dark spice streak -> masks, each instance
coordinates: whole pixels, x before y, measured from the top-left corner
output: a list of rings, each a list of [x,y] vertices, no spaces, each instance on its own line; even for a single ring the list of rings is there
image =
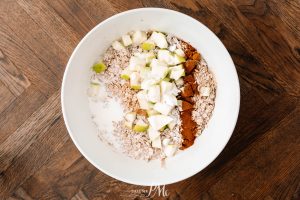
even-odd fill
[[[183,80],[184,80],[184,89],[180,94],[180,98],[182,101],[182,110],[180,113],[180,117],[182,122],[181,125],[181,133],[183,137],[183,141],[181,149],[182,150],[192,146],[196,137],[197,129],[197,124],[192,118],[192,112],[194,108],[195,103],[192,98],[195,95],[199,94],[197,82],[195,81],[194,74],[195,69],[198,63],[201,59],[201,55],[192,46],[185,42],[181,41],[184,47],[183,49],[187,59],[184,65],[186,75]]]

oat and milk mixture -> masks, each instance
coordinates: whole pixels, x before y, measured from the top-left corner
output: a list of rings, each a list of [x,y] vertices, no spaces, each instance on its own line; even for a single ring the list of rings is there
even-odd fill
[[[117,150],[133,158],[146,160],[161,159],[175,155],[178,151],[183,150],[193,145],[195,139],[205,128],[212,114],[216,91],[216,83],[206,63],[197,50],[187,43],[170,34],[154,31],[134,31],[122,36],[119,40],[115,41],[92,67],[91,83],[88,93],[93,120],[99,130],[99,138]]]

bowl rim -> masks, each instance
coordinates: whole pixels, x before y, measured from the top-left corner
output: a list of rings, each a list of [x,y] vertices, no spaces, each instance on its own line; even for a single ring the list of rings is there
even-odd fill
[[[210,32],[219,42],[225,49],[228,58],[230,63],[234,68],[232,76],[236,83],[236,89],[235,87],[236,93],[237,103],[235,112],[231,114],[233,114],[233,121],[232,126],[224,144],[220,149],[220,150],[216,156],[202,168],[199,169],[186,174],[186,176],[175,180],[169,181],[161,181],[160,185],[165,185],[175,183],[189,178],[203,170],[213,162],[221,153],[224,149],[228,143],[235,129],[239,114],[240,108],[240,84],[235,65],[227,49],[220,39],[216,35],[215,33],[211,31],[208,27],[196,19],[186,14],[171,9],[151,7],[145,8],[139,8],[127,10],[116,14],[109,17],[99,23],[94,27],[82,38],[73,51],[68,61],[65,69],[61,86],[61,105],[63,118],[68,132],[73,142],[81,154],[95,167],[104,173],[115,179],[131,184],[143,186],[150,186],[154,184],[148,184],[135,181],[123,177],[119,177],[115,175],[104,169],[87,156],[84,149],[80,146],[78,142],[76,141],[70,126],[69,127],[66,111],[64,98],[65,94],[65,87],[66,77],[68,73],[70,68],[70,64],[79,48],[92,33],[101,26],[106,23],[114,19],[130,13],[140,12],[147,11],[157,11],[168,12],[186,17],[193,21],[197,22]]]

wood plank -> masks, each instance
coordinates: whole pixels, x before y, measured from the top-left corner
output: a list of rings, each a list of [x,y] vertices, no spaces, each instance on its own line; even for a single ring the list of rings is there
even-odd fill
[[[22,186],[27,192],[29,194],[36,199],[40,199],[43,195],[45,197],[47,192],[47,196],[52,196],[56,194],[53,192],[53,195],[50,194],[50,191],[55,191],[56,190],[52,189],[58,180],[71,168],[72,168],[74,163],[82,157],[82,156],[77,149],[70,138],[63,146],[60,150],[55,153],[44,166],[39,169],[36,173],[25,182]],[[37,188],[36,185],[42,186]]]
[[[276,23],[275,28],[279,27],[278,28],[282,31],[283,31],[283,35],[286,39],[291,47],[294,47],[294,49],[299,48],[300,28],[299,26],[295,26],[295,22],[299,22],[300,15],[299,10],[300,10],[300,6],[299,2],[294,0],[286,1],[285,3],[279,4],[275,1],[273,0],[269,0],[271,1],[266,2],[269,8],[274,16],[279,17],[282,22],[283,23]],[[298,58],[299,56],[299,51],[298,53]]]
[[[4,1],[0,1],[0,17],[3,23],[5,23],[31,50],[44,64],[42,65],[51,70],[58,80],[61,80],[63,71],[68,58],[67,54],[58,46],[55,43],[44,30],[40,28],[38,24],[24,11],[16,1],[2,0]],[[26,29],[23,28],[26,27]]]
[[[13,190],[17,188],[49,160],[54,153],[60,149],[69,137],[65,129],[63,120],[59,114],[55,117],[49,119],[49,116],[54,114],[39,114],[42,115],[46,115],[36,118],[39,122],[34,123],[29,121],[36,120],[35,116],[30,118],[27,123],[30,123],[34,125],[25,136],[23,133],[24,128],[20,127],[20,129],[7,139],[5,144],[1,145],[0,157],[1,163],[0,192],[1,197],[7,197],[11,194]],[[23,143],[16,144],[18,148],[9,149],[8,144],[9,140],[16,137],[20,139]],[[52,105],[54,105],[49,102],[39,111],[51,113],[47,108],[52,108],[52,111],[59,113]],[[50,98],[51,102],[56,99]],[[19,133],[20,136],[15,135]]]
[[[78,1],[68,0],[56,0],[58,1],[47,0],[48,5],[67,23],[69,24],[78,35],[82,37],[97,24],[95,20],[88,15],[86,10],[81,7],[77,2]]]
[[[7,138],[11,134],[17,130],[21,124],[23,124],[32,113],[34,113],[35,109],[42,105],[46,100],[45,96],[41,93],[38,90],[35,86],[31,86],[28,88],[17,98],[1,112],[0,119],[0,144],[2,144]],[[8,95],[8,93],[5,94]]]
[[[50,127],[52,122],[56,120],[61,114],[60,107],[60,102],[59,93],[55,93],[52,97],[48,99],[46,103],[38,110],[31,115],[23,124],[2,143],[0,149],[0,171],[2,172],[6,170],[14,159],[18,156],[21,156],[30,146],[36,139],[40,133],[40,132],[45,131]]]
[[[15,189],[14,196],[21,199],[29,200],[33,200],[27,193],[24,189],[20,187],[20,189],[19,187],[16,191]]]
[[[75,196],[70,199],[72,200],[88,200],[88,199],[82,190],[80,190]]]
[[[257,143],[252,145],[250,149],[240,154],[241,160],[235,162],[231,170],[222,177],[223,178],[208,191],[213,198],[218,199],[222,198],[231,199],[233,194],[242,198],[257,199],[264,199],[267,193],[271,195],[279,189],[288,190],[294,188],[292,191],[280,191],[282,199],[290,199],[299,191],[295,190],[297,188],[298,182],[286,180],[294,178],[291,177],[299,177],[300,165],[300,139],[299,135],[300,129],[300,109],[298,109],[282,121],[279,126],[275,127],[262,137]],[[283,167],[289,165],[289,168]]]
[[[112,4],[112,2],[104,0],[92,0],[88,1],[82,0],[77,0],[78,3],[80,7],[86,11],[87,13],[97,24],[109,17],[117,13],[118,12],[117,8],[119,7],[115,8]]]
[[[0,103],[1,101],[0,106],[0,113],[4,110],[5,110],[8,105],[9,107],[9,104],[15,100],[15,97],[5,85],[0,81]]]
[[[0,79],[6,86],[10,91],[13,94],[17,97],[18,96],[27,88],[30,86],[30,83],[27,77],[14,65],[4,53],[0,50]]]
[[[255,26],[254,22],[250,20],[240,13],[235,4],[231,2],[221,1],[209,1],[205,0],[201,2],[206,5],[209,10],[211,10],[219,20],[223,21],[226,26],[231,28],[232,33],[239,38],[250,51],[265,64],[267,70],[277,72],[274,74],[273,80],[284,86],[289,93],[298,96],[300,91],[299,80],[298,78],[300,74],[299,65],[299,60],[294,57],[286,43],[285,39],[282,37],[280,33],[263,26]],[[295,22],[299,24],[299,19]],[[237,29],[232,27],[240,27]]]
[[[255,88],[257,91],[267,103],[271,101],[283,92],[283,88],[276,79],[273,71],[267,69],[264,62],[260,59],[254,56],[253,52],[246,48],[242,41],[240,40],[239,35],[233,34],[232,28],[228,26],[215,16],[214,13],[204,6],[197,2],[191,4],[189,0],[177,2],[171,2],[169,5],[176,9],[194,17],[206,25],[217,35],[224,44],[232,57],[239,75],[239,79],[241,83],[241,89],[242,93],[247,93],[251,88]]]
[[[41,194],[42,195],[38,197],[41,199],[47,198],[49,196],[56,197],[54,198],[70,199],[74,196],[76,195],[83,185],[90,183],[94,176],[98,173],[100,173],[98,169],[91,165],[87,160],[82,157],[79,159],[69,168],[65,172],[55,183],[55,185],[52,185],[50,189]]]
[[[14,64],[22,74],[27,77],[31,84],[36,85],[38,90],[46,96],[50,96],[54,91],[60,87],[60,83],[58,83],[57,78],[50,68],[37,57],[20,38],[17,37],[15,32],[5,24],[1,22],[0,31],[0,47],[2,54]],[[13,73],[13,67],[9,66],[8,70],[6,66],[1,60],[1,66],[7,71]]]
[[[76,46],[80,39],[76,33],[49,5],[45,1],[33,0],[18,0],[17,2],[34,21],[52,40],[57,46],[64,51],[67,55],[71,55],[72,51]]]

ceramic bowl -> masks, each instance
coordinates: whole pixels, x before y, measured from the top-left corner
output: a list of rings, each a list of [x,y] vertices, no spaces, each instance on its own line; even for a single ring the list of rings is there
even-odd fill
[[[184,14],[172,10],[156,8],[142,8],[127,11],[115,15],[103,21],[90,31],[79,43],[70,58],[65,71],[62,84],[61,96],[62,110],[66,126],[71,137],[76,146],[85,158],[97,168],[106,174],[114,178],[128,183],[147,186],[169,184],[183,180],[199,172],[209,165],[222,151],[232,135],[238,116],[240,101],[240,93],[238,77],[234,64],[228,52],[222,43],[213,32],[200,22]],[[134,30],[157,30],[173,34],[189,43],[199,51],[207,62],[210,69],[214,75],[217,83],[217,88],[215,104],[215,108],[207,127],[203,132],[196,140],[194,145],[189,148],[166,160],[166,167],[162,168],[159,160],[148,162],[132,159],[121,153],[116,152],[112,148],[101,142],[97,136],[96,128],[91,119],[91,115],[88,102],[87,91],[89,85],[90,73],[90,67],[99,57],[110,46],[113,41],[119,38],[124,34]]]

